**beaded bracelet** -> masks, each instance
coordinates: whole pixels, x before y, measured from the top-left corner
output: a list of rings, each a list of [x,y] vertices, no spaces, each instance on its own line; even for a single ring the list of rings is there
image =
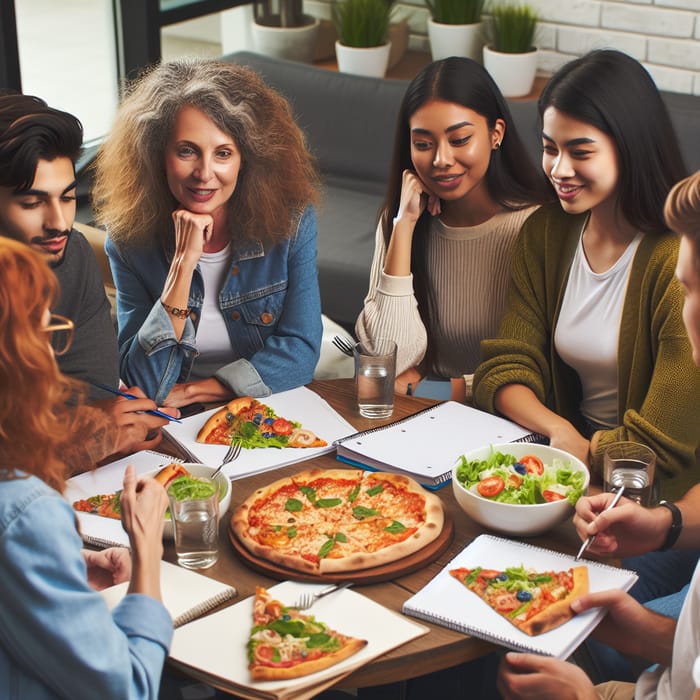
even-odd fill
[[[191,313],[191,309],[188,308],[182,309],[172,306],[160,300],[163,307],[167,312],[176,317],[181,319],[185,319],[189,317]]]

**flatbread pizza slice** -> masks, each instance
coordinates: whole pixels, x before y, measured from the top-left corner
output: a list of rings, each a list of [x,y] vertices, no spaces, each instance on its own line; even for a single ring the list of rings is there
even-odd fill
[[[121,490],[108,494],[99,494],[73,502],[73,507],[76,511],[89,513],[121,520],[121,511],[120,500]],[[192,476],[182,464],[176,463],[172,463],[160,469],[158,473],[154,476],[155,480],[162,484],[164,488],[168,488],[176,478],[183,476]]]
[[[312,615],[306,615],[274,599],[265,588],[257,586],[253,610],[253,622],[247,647],[250,674],[253,680],[262,681],[295,679],[328,668],[353,655],[366,646],[367,642],[335,631]]]
[[[574,617],[570,606],[573,601],[589,592],[588,567],[579,566],[563,571],[551,571],[537,572],[520,566],[498,570],[476,567],[472,569],[462,568],[450,570],[450,574],[517,628],[531,636],[542,634],[558,627]]]
[[[266,447],[292,447],[305,448],[326,446],[327,442],[319,438],[311,431],[304,428],[297,422],[278,416],[272,408],[254,398],[247,396],[234,399],[210,416],[198,433],[196,439],[199,443],[229,445],[238,441],[246,449]]]

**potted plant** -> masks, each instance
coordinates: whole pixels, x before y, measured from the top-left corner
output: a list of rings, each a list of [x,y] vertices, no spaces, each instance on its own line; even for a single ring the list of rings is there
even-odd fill
[[[254,0],[254,20],[252,30],[253,45],[256,51],[276,57],[310,63],[313,57],[319,30],[319,20],[302,12],[302,0]]]
[[[393,0],[334,0],[332,7],[332,18],[337,31],[338,38],[335,45],[339,71],[382,78],[386,71],[391,45],[387,35]]]
[[[515,97],[528,94],[532,90],[537,64],[537,49],[534,44],[534,39],[538,17],[534,9],[526,4],[508,2],[495,5],[491,8],[490,41],[483,49],[484,65],[506,97]]]
[[[484,0],[425,0],[431,15],[427,22],[432,57],[434,61],[451,56],[464,56],[480,61],[482,54],[482,16]]]

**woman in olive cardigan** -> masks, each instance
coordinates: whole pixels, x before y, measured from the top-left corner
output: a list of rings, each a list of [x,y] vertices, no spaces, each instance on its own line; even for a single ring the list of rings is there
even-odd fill
[[[700,372],[692,361],[692,354],[682,319],[683,293],[674,275],[678,244],[677,236],[671,234],[642,237],[631,267],[620,325],[618,360],[618,410],[620,425],[612,429],[597,431],[597,441],[591,462],[594,472],[602,472],[602,455],[607,445],[620,440],[633,440],[650,446],[657,455],[664,497],[681,496],[700,476],[695,467],[698,446],[697,403],[700,396]],[[496,413],[494,400],[499,388],[514,383],[528,386],[541,402],[566,419],[584,436],[589,429],[580,411],[581,383],[576,372],[561,359],[554,348],[554,333],[573,253],[588,218],[588,214],[568,215],[556,204],[543,207],[527,221],[515,245],[511,286],[499,338],[482,342],[483,362],[477,370],[475,400],[480,408]]]
[[[560,201],[535,213],[526,223],[516,243],[509,296],[497,339],[482,343],[482,363],[475,374],[474,399],[479,408],[500,413],[549,437],[551,443],[590,463],[593,472],[601,473],[603,451],[612,441],[631,440],[649,445],[657,454],[662,496],[683,494],[691,484],[700,481],[695,459],[698,451],[697,398],[700,394],[700,371],[695,367],[681,316],[683,292],[673,276],[678,245],[663,221],[663,204],[669,189],[685,175],[678,144],[665,108],[653,81],[638,62],[618,51],[596,51],[565,65],[546,86],[538,105],[542,120],[543,167]],[[613,285],[604,286],[611,275],[617,275]]]

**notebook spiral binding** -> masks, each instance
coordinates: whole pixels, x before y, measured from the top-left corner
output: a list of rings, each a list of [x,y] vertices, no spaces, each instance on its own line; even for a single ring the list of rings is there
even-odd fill
[[[343,437],[334,441],[332,446],[336,447],[341,444],[349,441],[361,436],[367,435],[382,431],[404,423],[414,419],[418,416],[434,411],[440,404],[429,406],[403,418],[391,422],[384,425],[357,432]]]

